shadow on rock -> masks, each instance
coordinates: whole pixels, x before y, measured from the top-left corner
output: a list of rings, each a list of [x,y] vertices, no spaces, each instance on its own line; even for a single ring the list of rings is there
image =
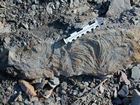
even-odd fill
[[[62,38],[61,40],[59,40],[52,45],[53,49],[57,49],[60,48],[66,44],[64,42]]]

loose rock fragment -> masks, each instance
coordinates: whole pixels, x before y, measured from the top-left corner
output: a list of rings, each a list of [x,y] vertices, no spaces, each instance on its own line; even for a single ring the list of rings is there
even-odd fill
[[[79,3],[79,0],[74,0],[73,4],[74,4],[75,7],[78,7]]]
[[[40,83],[39,83],[35,85],[36,89],[43,89],[43,87],[46,86],[44,85],[48,83],[48,80],[45,80],[45,78],[43,78]]]
[[[16,97],[14,101],[22,101],[23,99],[22,98],[22,94],[21,96],[22,92],[19,92],[18,96]]]
[[[139,0],[130,0],[132,5],[135,5],[139,3],[137,2],[140,2]]]
[[[58,84],[59,86],[60,81],[59,83],[59,78],[55,77],[53,77],[53,79],[52,77],[48,83],[52,88],[55,88]]]
[[[114,90],[113,97],[116,98],[117,96],[117,89],[115,87]]]
[[[38,79],[34,79],[31,83],[32,84],[41,83],[42,79],[43,78],[36,78]]]
[[[45,95],[40,92],[40,93],[44,98],[48,99],[51,95],[53,91],[53,89],[49,89],[51,90],[46,90]]]
[[[68,86],[67,83],[68,82],[62,82],[61,84],[61,88],[65,90],[66,90]]]
[[[22,3],[22,0],[16,0],[17,3]]]
[[[107,10],[107,15],[112,16],[120,15],[121,12],[122,14],[122,12],[131,8],[130,1],[131,0],[112,0],[111,4],[110,4],[108,12]]]
[[[0,23],[0,33],[10,33],[11,31],[11,26],[7,24],[6,25],[1,22]]]
[[[39,2],[39,0],[32,0],[32,3],[38,4]]]
[[[47,10],[48,14],[52,14],[53,12],[54,5],[50,2],[47,6]]]
[[[99,88],[100,92],[103,93],[104,92],[104,88],[102,83]]]
[[[129,94],[129,90],[127,85],[123,85],[121,89],[118,93],[119,96],[124,98],[125,97]]]
[[[36,96],[37,95],[35,91],[33,86],[31,85],[30,84],[30,83],[24,80],[19,80],[19,84],[21,88],[29,97],[30,99],[32,96]]]
[[[122,100],[119,98],[115,98],[117,99],[113,100],[113,103],[118,104],[116,105],[121,104],[122,104]]]
[[[140,80],[140,66],[138,65],[136,66],[134,66],[131,71],[132,72],[131,77],[136,80]]]
[[[6,44],[9,44],[10,40],[11,40],[10,37],[5,37],[4,40]]]
[[[120,82],[124,82],[129,85],[130,83],[131,82],[127,79],[127,75],[123,72],[121,70],[121,73]]]
[[[12,92],[12,88],[9,86],[8,88],[7,86],[7,91]]]
[[[130,99],[128,98],[124,98],[123,101],[123,105],[129,105],[130,103]]]
[[[140,105],[140,92],[135,89],[134,90],[132,96],[132,100],[131,104],[134,105]]]

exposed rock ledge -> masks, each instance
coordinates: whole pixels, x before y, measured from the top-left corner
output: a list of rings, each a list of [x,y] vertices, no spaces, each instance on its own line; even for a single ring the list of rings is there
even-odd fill
[[[63,41],[59,40],[55,41],[55,40],[49,38],[45,39],[38,37],[34,34],[33,33],[28,36],[29,33],[24,33],[24,35],[21,35],[17,33],[15,33],[16,37],[12,37],[12,35],[8,35],[10,39],[7,38],[8,36],[4,38],[5,42],[4,43],[4,50],[0,53],[4,55],[6,56],[1,56],[1,65],[3,65],[3,63],[7,62],[7,65],[4,67],[1,66],[1,70],[5,70],[6,68],[6,71],[14,76],[17,76],[21,78],[30,79],[38,78],[43,77],[50,77],[61,75],[68,76],[84,74],[103,75],[109,74],[114,72],[120,69],[123,69],[124,66],[130,63],[139,61],[140,59],[139,53],[140,54],[139,38],[140,40],[139,31],[129,30],[126,31],[121,29],[115,30],[111,29],[113,30],[97,31],[96,31],[96,35],[94,35],[95,33],[90,33],[80,38],[73,43],[71,44],[64,45]],[[7,61],[3,60],[7,58]]]

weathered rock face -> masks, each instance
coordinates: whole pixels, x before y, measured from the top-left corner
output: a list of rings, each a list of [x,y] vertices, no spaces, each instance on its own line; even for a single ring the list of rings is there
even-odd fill
[[[110,4],[109,9],[107,12],[107,15],[112,16],[116,16],[121,15],[119,14],[126,10],[129,10],[131,7],[130,1],[126,0],[112,0]]]
[[[140,40],[139,32],[135,33],[135,30],[127,30],[129,29],[133,29],[131,24],[133,24],[139,28],[139,8],[128,10],[131,8],[130,1],[124,0],[108,0],[110,1],[102,0],[97,0],[90,0],[89,3],[85,0],[73,0],[67,1],[67,0],[47,2],[43,0],[38,2],[36,1],[26,1],[27,3],[20,2],[16,1],[11,1],[16,7],[10,5],[10,9],[5,11],[4,9],[0,12],[4,15],[2,15],[0,27],[0,70],[5,71],[13,75],[21,78],[30,79],[40,78],[45,77],[49,78],[61,75],[68,76],[84,74],[101,75],[105,75],[116,71],[123,68],[124,65],[132,61],[140,61],[140,57],[139,38]],[[82,28],[90,22],[92,22],[99,16],[105,15],[107,11],[108,18],[104,18],[105,20],[105,24],[97,29],[95,33],[89,33],[83,36],[74,42],[66,45],[62,42],[62,37],[68,37],[69,34]],[[21,8],[21,6],[26,7],[28,8]],[[10,4],[6,0],[6,4]],[[14,12],[11,10],[15,10]]]
[[[95,36],[93,33],[88,34],[80,38],[74,42],[66,45],[63,44],[65,43],[61,40],[54,40],[50,38],[48,38],[44,39],[34,34],[30,34],[30,38],[27,34],[26,32],[23,36],[17,36],[11,39],[9,43],[4,43],[5,48],[9,50],[8,57],[8,61],[7,65],[14,68],[14,71],[18,73],[14,75],[16,75],[22,78],[31,79],[43,77],[53,77],[53,75],[61,75],[68,76],[84,74],[100,75],[104,75],[115,72],[116,71],[123,68],[124,65],[130,62],[131,62],[134,53],[135,53],[132,47],[130,39],[128,37],[128,32],[130,35],[130,30],[129,32],[122,30],[110,30],[108,31],[97,31]]]
[[[86,74],[91,73],[89,74],[99,75],[103,75],[114,72],[119,69],[122,69],[124,64],[129,62],[131,59],[133,55],[133,51],[131,47],[130,42],[125,39],[126,36],[122,34],[121,33],[121,32],[116,30],[112,30],[107,32],[100,32],[96,35],[95,36],[92,34],[88,36],[84,36],[84,37],[77,40],[72,44],[70,45],[65,45],[63,50],[60,50],[60,52],[57,48],[55,52],[55,48],[54,50],[53,58],[52,60],[53,70],[57,71],[58,69],[63,70],[59,73],[61,74],[66,75],[71,75]],[[58,55],[60,56],[60,60],[58,59]],[[122,32],[125,34],[128,32]]]

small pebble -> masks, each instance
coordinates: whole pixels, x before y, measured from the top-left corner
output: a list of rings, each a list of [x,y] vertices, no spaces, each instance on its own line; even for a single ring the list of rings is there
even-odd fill
[[[87,82],[82,83],[84,84],[84,86],[88,87],[89,85],[89,83]]]
[[[66,95],[66,91],[65,90],[61,90],[61,94]]]
[[[62,89],[66,90],[67,88],[67,84],[68,83],[65,82],[61,83],[61,85]]]
[[[93,95],[97,95],[98,93],[96,89],[92,88],[91,92]]]
[[[95,84],[93,82],[90,84],[90,88],[96,87],[95,86]]]
[[[72,92],[72,96],[73,94],[74,96],[78,94],[79,93],[75,90]]]
[[[7,91],[12,92],[12,88],[10,86],[9,88],[8,86]]]

